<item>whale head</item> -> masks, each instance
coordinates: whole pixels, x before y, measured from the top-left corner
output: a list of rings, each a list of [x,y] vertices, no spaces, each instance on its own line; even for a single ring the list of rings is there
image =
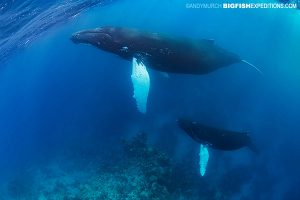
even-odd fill
[[[177,124],[178,124],[180,128],[187,132],[189,132],[191,127],[191,122],[187,120],[180,118],[178,119],[177,120]]]
[[[72,33],[71,40],[75,43],[83,43],[90,44],[94,46],[103,50],[112,52],[113,53],[117,53],[122,49],[126,50],[124,47],[124,41],[121,34],[120,28],[106,26],[108,27],[102,27],[94,29],[80,31],[73,34]]]
[[[196,123],[185,119],[179,118],[178,120],[177,118],[177,123],[180,128],[191,137],[195,139],[196,141],[198,137],[197,135],[196,128],[196,127],[194,123]]]
[[[177,123],[180,128],[188,135],[193,139],[199,143],[204,144],[210,144],[209,142],[210,138],[209,133],[208,135],[207,131],[204,131],[198,126],[202,127],[204,126],[198,123],[199,122],[192,121],[185,119],[179,118],[178,120],[177,118]]]

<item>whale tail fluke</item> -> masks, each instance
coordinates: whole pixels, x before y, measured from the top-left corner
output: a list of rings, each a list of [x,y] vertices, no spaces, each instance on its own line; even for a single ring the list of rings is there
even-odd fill
[[[257,67],[254,65],[245,60],[241,60],[241,62],[242,62],[253,68],[262,75],[263,75],[262,71]]]

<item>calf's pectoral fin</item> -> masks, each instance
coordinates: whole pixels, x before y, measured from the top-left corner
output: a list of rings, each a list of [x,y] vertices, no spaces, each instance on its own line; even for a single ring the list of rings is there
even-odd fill
[[[138,58],[133,57],[132,64],[132,71],[131,78],[133,85],[134,92],[133,96],[136,100],[137,108],[141,113],[146,113],[147,109],[147,100],[150,87],[150,78],[146,67],[142,61],[137,59]]]
[[[202,144],[200,144],[199,160],[200,173],[202,177],[203,175],[204,177],[206,170],[207,165],[209,158],[209,152],[207,146],[206,146]]]

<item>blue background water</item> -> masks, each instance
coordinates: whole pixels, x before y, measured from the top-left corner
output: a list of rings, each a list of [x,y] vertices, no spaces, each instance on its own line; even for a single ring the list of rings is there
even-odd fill
[[[1,182],[5,183],[10,177],[23,171],[31,166],[44,164],[64,154],[92,156],[108,152],[113,153],[118,151],[120,138],[131,136],[142,130],[148,133],[151,142],[161,147],[175,159],[184,162],[183,158],[192,157],[197,168],[198,145],[176,128],[175,119],[181,116],[187,116],[207,124],[228,129],[250,131],[261,152],[259,156],[254,155],[246,149],[228,153],[212,151],[207,173],[223,174],[236,166],[244,164],[254,169],[256,189],[248,193],[261,199],[297,199],[299,192],[295,189],[300,182],[299,142],[300,118],[300,72],[299,68],[300,38],[300,13],[296,10],[287,10],[271,9],[265,10],[187,9],[185,5],[187,1],[124,1],[113,1],[104,6],[98,5],[99,1],[88,1],[80,7],[80,1],[49,1],[49,4],[40,4],[32,0],[23,8],[16,6],[1,10],[1,22],[6,21],[17,10],[39,8],[39,12],[16,25],[15,20],[5,26],[1,23],[1,27],[0,118],[0,170]],[[98,27],[105,25],[112,25],[134,27],[146,30],[162,32],[172,35],[194,38],[214,38],[219,45],[234,52],[262,69],[264,76],[259,76],[255,71],[243,64],[236,64],[204,76],[180,75],[171,75],[167,78],[154,71],[150,72],[152,86],[149,96],[148,112],[145,116],[137,112],[133,98],[130,76],[132,64],[115,56],[85,45],[75,45],[69,39],[71,34],[79,30]],[[62,3],[71,7],[75,11],[70,14],[57,11]],[[52,13],[54,21],[49,17],[38,23],[36,17],[46,13]],[[41,24],[46,24],[45,29],[41,30]],[[19,1],[15,1],[12,5],[18,5]],[[37,25],[31,27],[29,23]]]

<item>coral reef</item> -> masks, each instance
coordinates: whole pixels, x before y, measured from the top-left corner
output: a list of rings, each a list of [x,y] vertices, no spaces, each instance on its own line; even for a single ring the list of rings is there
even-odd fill
[[[130,140],[123,140],[123,146],[122,159],[112,162],[102,163],[92,162],[92,165],[83,169],[77,169],[72,165],[64,166],[58,162],[43,168],[36,170],[33,177],[34,183],[28,185],[27,181],[17,182],[14,181],[8,184],[9,193],[11,199],[16,199],[61,200],[134,200],[143,199],[147,200],[174,199],[192,199],[184,196],[183,188],[180,188],[180,184],[173,182],[179,180],[175,173],[177,172],[169,157],[161,151],[151,146],[147,145],[147,138],[146,134],[142,133],[137,135]],[[31,191],[29,196],[26,191]],[[32,187],[27,189],[27,186]],[[68,162],[66,158],[65,162]]]
[[[58,159],[51,164],[33,169],[28,175],[21,178],[16,178],[7,184],[7,200],[13,199],[22,200],[30,200],[34,199],[41,200],[141,200],[182,200],[186,199],[191,200],[211,200],[209,199],[224,200],[231,199],[236,195],[240,194],[243,189],[243,185],[247,184],[251,179],[250,168],[244,167],[234,168],[222,174],[208,174],[204,177],[200,177],[197,163],[194,158],[190,157],[178,163],[171,160],[165,153],[158,149],[147,144],[147,134],[141,133],[129,140],[122,141],[122,152],[109,160],[99,160],[95,159],[91,160],[86,164],[82,162],[65,158],[60,160]]]
[[[139,199],[152,199],[156,200],[161,199],[170,199],[168,184],[171,171],[171,166],[170,159],[163,153],[153,148],[146,145],[146,134],[141,134],[136,136],[130,141],[123,141],[124,152],[123,159],[116,165],[110,168],[106,166],[99,168],[99,173],[89,181],[89,184],[81,185],[81,194],[80,199],[88,200],[91,199],[126,199],[130,200]]]
[[[8,195],[12,197],[14,199],[21,199],[28,198],[31,196],[32,192],[32,188],[30,187],[31,179],[27,176],[25,177],[21,176],[17,176],[7,184],[7,191]]]

